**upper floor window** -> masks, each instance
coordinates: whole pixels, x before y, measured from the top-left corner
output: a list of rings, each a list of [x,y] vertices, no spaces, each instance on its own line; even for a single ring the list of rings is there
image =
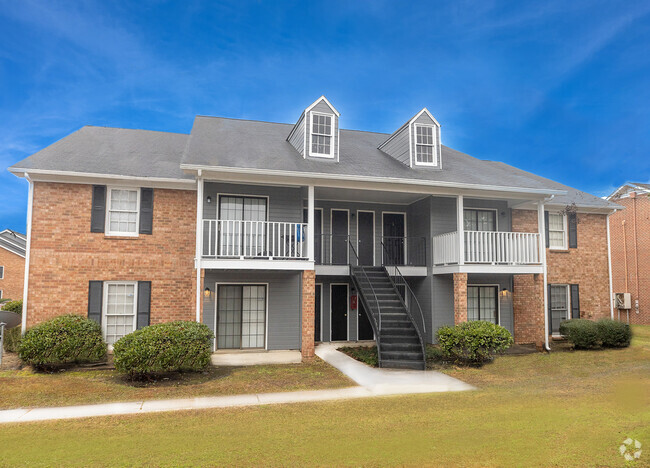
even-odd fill
[[[310,137],[311,141],[310,148],[310,156],[332,157],[333,141],[333,115],[329,114],[323,114],[312,112],[312,124]]]
[[[436,165],[435,144],[435,140],[434,127],[429,125],[415,125],[416,143],[416,156],[415,160],[417,165],[430,165],[432,166]]]
[[[567,227],[566,216],[561,213],[555,213],[549,212],[548,217],[549,249],[567,249]]]
[[[497,231],[496,218],[496,210],[466,209],[464,211],[464,231]]]
[[[0,279],[3,279],[4,277],[4,267],[2,266],[0,266]]]
[[[110,188],[108,196],[107,223],[108,228],[106,232],[107,235],[130,236],[138,236],[139,206],[140,189],[128,189]]]

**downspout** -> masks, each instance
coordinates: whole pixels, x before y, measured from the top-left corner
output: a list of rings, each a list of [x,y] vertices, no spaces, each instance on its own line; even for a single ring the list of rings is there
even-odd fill
[[[27,323],[27,307],[28,297],[29,275],[31,240],[32,223],[33,201],[34,182],[31,179],[28,173],[25,173],[25,178],[29,183],[27,216],[26,249],[25,257],[24,280],[23,301],[23,305],[21,317],[21,334],[25,334]]]
[[[540,249],[542,253],[543,275],[543,288],[544,316],[544,322],[545,340],[544,347],[547,352],[551,352],[549,341],[549,333],[548,310],[549,306],[548,301],[548,275],[546,251],[546,244],[545,235],[546,229],[544,211],[545,204],[555,198],[555,194],[540,202],[541,212],[538,216],[538,220],[540,231]]]
[[[610,225],[609,221],[612,213],[609,213],[606,218],[607,226],[607,237],[608,259],[609,287],[610,297],[610,318],[614,321],[614,304],[613,289],[612,270],[611,253],[610,230]],[[617,211],[614,209],[613,213]]]
[[[626,231],[626,220],[624,219],[621,224],[622,224],[623,233],[623,237],[624,259],[625,281],[625,291],[623,292],[629,292],[628,283],[628,271],[627,254]]]

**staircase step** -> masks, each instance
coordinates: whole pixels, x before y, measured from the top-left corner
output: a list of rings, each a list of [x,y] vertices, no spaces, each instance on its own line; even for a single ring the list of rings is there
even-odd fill
[[[385,352],[397,351],[408,352],[416,352],[421,354],[421,345],[417,342],[408,342],[400,341],[398,342],[390,343],[382,342],[381,346],[382,354]]]
[[[386,345],[397,344],[413,344],[418,346],[419,349],[420,343],[419,339],[417,335],[410,336],[396,335],[388,335],[380,337],[380,343],[382,347]]]
[[[382,321],[382,325],[380,333],[380,337],[382,338],[385,336],[393,336],[397,335],[402,336],[416,336],[417,338],[417,333],[413,327],[409,328],[393,327],[386,327]]]
[[[421,350],[413,352],[414,351],[386,351],[382,348],[381,354],[382,360],[386,359],[387,360],[422,360],[423,358]]]
[[[381,367],[385,368],[404,369],[425,370],[425,364],[424,360],[419,361],[401,360],[383,360],[382,358],[382,363]]]

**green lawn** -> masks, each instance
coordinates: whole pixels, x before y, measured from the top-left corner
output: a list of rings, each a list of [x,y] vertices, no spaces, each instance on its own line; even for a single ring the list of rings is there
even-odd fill
[[[255,465],[307,466],[320,465],[376,466],[387,465],[436,466],[625,466],[617,448],[627,436],[640,440],[646,449],[638,466],[650,466],[650,327],[635,327],[635,337],[631,348],[621,350],[570,352],[501,357],[482,369],[449,369],[447,373],[478,386],[479,390],[471,392],[375,398],[362,400],[104,418],[59,422],[0,426],[0,446],[15,448],[3,451],[0,465],[167,465]]]

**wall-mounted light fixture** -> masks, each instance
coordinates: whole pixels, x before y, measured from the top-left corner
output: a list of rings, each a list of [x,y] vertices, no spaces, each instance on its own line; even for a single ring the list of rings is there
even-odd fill
[[[206,287],[204,291],[204,297],[207,298],[211,298],[212,292],[209,287]]]
[[[510,295],[510,292],[505,288],[503,288],[499,293],[501,297],[506,297]]]
[[[209,204],[211,204],[212,200],[211,196],[207,196],[206,201]]]

